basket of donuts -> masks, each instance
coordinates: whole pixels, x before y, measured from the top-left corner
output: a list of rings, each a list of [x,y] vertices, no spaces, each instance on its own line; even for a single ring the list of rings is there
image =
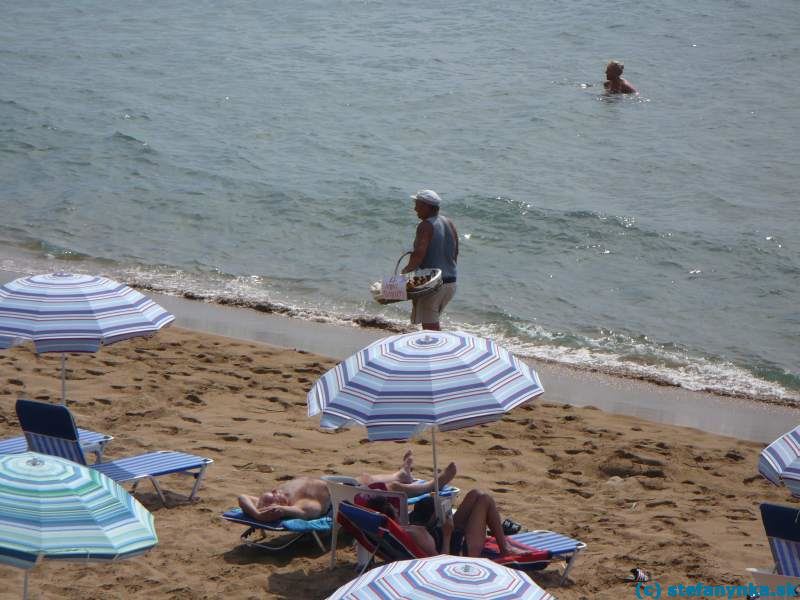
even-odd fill
[[[375,281],[370,287],[370,291],[375,301],[381,304],[386,304],[419,298],[423,297],[434,292],[441,287],[442,283],[441,269],[418,269],[416,271],[402,275],[406,280],[406,299],[388,299],[383,297],[383,281]]]
[[[375,301],[381,304],[386,304],[419,298],[423,297],[436,291],[442,286],[442,275],[440,269],[418,269],[410,273],[397,275],[398,270],[403,257],[411,253],[406,253],[400,257],[395,268],[395,280],[399,277],[405,279],[405,293],[403,298],[398,298],[394,295],[390,298],[384,297],[383,290],[383,281],[376,281],[370,287],[370,291]]]

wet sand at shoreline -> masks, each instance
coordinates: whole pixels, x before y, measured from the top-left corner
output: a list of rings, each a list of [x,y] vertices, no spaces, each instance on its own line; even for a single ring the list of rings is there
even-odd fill
[[[71,598],[322,598],[353,577],[354,549],[342,540],[338,568],[328,572],[328,557],[311,542],[277,555],[240,547],[238,536],[244,529],[221,520],[218,514],[234,505],[237,493],[262,491],[292,476],[394,470],[405,447],[414,448],[418,475],[430,475],[430,445],[424,438],[407,443],[367,442],[364,430],[325,433],[306,415],[305,394],[315,379],[337,361],[315,355],[196,332],[174,327],[148,340],[133,340],[104,348],[99,354],[69,357],[68,397],[79,426],[115,435],[106,452],[109,459],[157,449],[180,450],[214,458],[198,502],[186,505],[181,498],[191,487],[190,479],[174,476],[163,480],[171,508],[161,508],[148,483],[141,483],[136,496],[154,513],[160,544],[144,557],[113,564],[63,565],[45,562],[31,572],[31,596]],[[440,461],[456,460],[460,471],[454,483],[464,491],[477,486],[493,492],[503,513],[530,528],[549,528],[586,541],[588,548],[578,560],[569,585],[559,588],[554,568],[532,575],[536,581],[561,599],[634,597],[634,588],[620,580],[635,565],[653,572],[662,585],[700,582],[717,585],[743,583],[744,567],[769,565],[770,554],[757,509],[761,501],[790,504],[788,493],[765,482],[755,471],[761,444],[582,407],[550,403],[547,392],[537,403],[516,409],[498,423],[440,435]],[[29,345],[0,354],[0,436],[19,434],[13,406],[19,396],[56,402],[60,396],[59,356],[36,356]],[[0,598],[20,597],[22,572],[0,566],[5,585]]]
[[[548,401],[582,406],[591,405],[608,412],[638,417],[667,424],[695,427],[708,432],[761,442],[769,442],[785,432],[787,422],[800,422],[800,408],[791,406],[686,390],[678,387],[582,370],[563,365],[527,360],[539,373],[545,383]],[[149,294],[158,302],[176,315],[176,324],[190,329],[283,347],[300,349],[342,360],[368,344],[391,333],[384,330],[339,325],[261,313],[251,309],[219,305],[161,294]]]

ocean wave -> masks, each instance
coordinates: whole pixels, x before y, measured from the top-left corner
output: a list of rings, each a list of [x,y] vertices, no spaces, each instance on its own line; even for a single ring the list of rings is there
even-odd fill
[[[481,324],[449,321],[450,327],[493,339],[521,357],[562,365],[577,369],[682,388],[687,390],[789,405],[800,404],[800,384],[796,376],[782,372],[771,377],[789,382],[789,387],[756,375],[756,371],[719,359],[692,354],[685,349],[664,344],[656,345],[645,337],[602,331],[595,337],[568,332],[557,332],[529,323]],[[287,296],[280,288],[280,283],[256,276],[235,276],[219,272],[192,273],[165,266],[126,266],[103,261],[102,268],[95,269],[140,289],[226,306],[233,306],[315,322],[380,329],[389,333],[402,333],[413,329],[404,318],[372,313],[364,309],[330,308],[299,302]],[[44,264],[39,259],[24,260],[0,260],[0,268],[8,271],[32,273],[56,269],[52,259]],[[59,253],[59,257],[68,259],[70,270],[89,273],[91,266],[65,253]]]

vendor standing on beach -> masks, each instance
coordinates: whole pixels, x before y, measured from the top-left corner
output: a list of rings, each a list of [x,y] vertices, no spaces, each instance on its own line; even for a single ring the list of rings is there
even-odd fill
[[[443,284],[436,292],[414,300],[411,317],[411,324],[421,324],[424,330],[440,330],[440,320],[442,312],[455,294],[457,273],[456,265],[459,251],[458,234],[451,220],[440,214],[441,198],[434,190],[421,190],[411,197],[415,202],[415,211],[421,222],[417,227],[412,254],[402,273],[408,273],[420,268],[441,269]]]

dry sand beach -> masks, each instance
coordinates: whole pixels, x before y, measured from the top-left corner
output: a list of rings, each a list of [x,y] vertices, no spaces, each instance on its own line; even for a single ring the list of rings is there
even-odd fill
[[[72,356],[68,362],[68,397],[79,426],[115,435],[105,454],[109,459],[156,449],[181,450],[214,458],[196,504],[181,501],[191,482],[178,476],[165,479],[170,508],[162,508],[146,482],[136,495],[154,513],[160,544],[144,557],[114,564],[64,565],[44,562],[30,573],[33,598],[323,598],[352,577],[355,553],[351,545],[340,551],[338,568],[328,572],[328,558],[311,542],[276,555],[239,546],[241,528],[221,520],[218,514],[234,505],[237,493],[260,491],[295,475],[344,474],[393,470],[406,446],[414,449],[418,475],[430,475],[430,445],[423,439],[408,443],[366,442],[364,430],[324,433],[306,414],[305,394],[316,378],[337,361],[308,353],[256,344],[174,327],[148,340],[133,340],[102,349],[98,355]],[[535,580],[561,600],[635,597],[633,586],[620,580],[635,565],[653,572],[662,584],[742,584],[745,566],[767,566],[771,559],[757,508],[762,500],[790,504],[788,493],[765,482],[755,471],[761,444],[604,412],[590,407],[548,404],[547,394],[534,404],[514,410],[498,423],[441,435],[440,460],[455,460],[460,471],[454,483],[464,490],[477,486],[494,492],[503,513],[530,528],[551,528],[585,541],[589,547],[578,560],[569,585],[558,588],[554,569],[532,574]],[[19,396],[56,402],[60,392],[58,356],[36,356],[29,345],[0,354],[0,436],[18,435],[13,403]],[[0,598],[16,598],[21,594],[22,573],[9,567],[0,567],[4,584]]]

